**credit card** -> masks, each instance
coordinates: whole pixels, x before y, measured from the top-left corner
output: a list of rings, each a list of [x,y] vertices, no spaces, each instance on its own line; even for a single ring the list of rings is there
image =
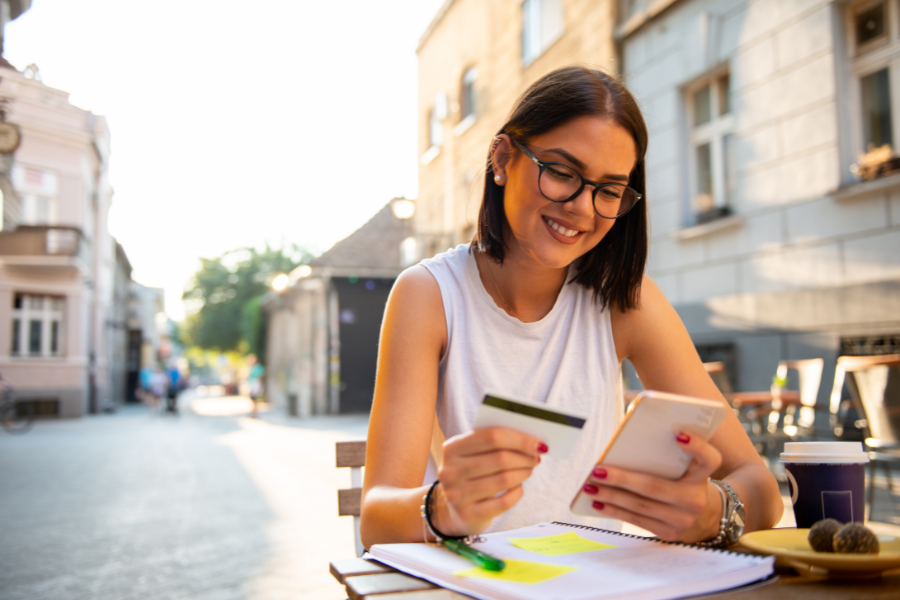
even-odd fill
[[[567,458],[576,444],[586,421],[585,417],[576,413],[492,392],[487,392],[477,413],[472,429],[495,427],[506,427],[534,436],[541,440],[550,448],[544,456],[555,458]]]

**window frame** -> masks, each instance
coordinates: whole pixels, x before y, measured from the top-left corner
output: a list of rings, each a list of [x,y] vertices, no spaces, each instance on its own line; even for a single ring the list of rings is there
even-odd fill
[[[426,113],[425,127],[426,135],[426,149],[420,158],[421,165],[427,165],[439,155],[444,141],[443,123],[447,116],[447,97],[443,92],[439,92],[435,95],[430,107]]]
[[[520,59],[523,67],[527,67],[543,54],[557,41],[565,34],[565,8],[563,0],[520,0],[520,16],[521,26],[519,39],[520,43]],[[557,30],[547,33],[545,29],[554,23],[546,22],[547,13],[550,9],[546,7],[545,2],[553,2],[558,9],[558,16],[559,21]],[[536,39],[537,43],[526,43]]]
[[[900,101],[900,0],[861,0],[848,5],[844,14],[844,20],[850,81],[849,91],[852,157],[854,162],[869,150],[866,146],[862,91],[862,79],[887,68],[890,99],[888,104],[890,108],[892,145],[893,153],[897,156],[900,145],[900,110],[892,110]],[[885,34],[862,44],[857,44],[856,16],[879,4],[883,4],[886,12],[885,17],[886,29]]]
[[[471,127],[478,120],[477,105],[477,95],[475,87],[475,83],[478,77],[478,70],[476,66],[472,65],[463,70],[460,79],[458,104],[459,106],[460,120],[454,128],[454,135],[459,136]]]
[[[687,170],[688,194],[686,208],[688,225],[698,225],[729,216],[733,211],[733,187],[729,190],[729,178],[733,184],[736,175],[734,165],[728,171],[725,144],[726,136],[735,136],[736,125],[733,102],[730,96],[731,88],[730,70],[726,67],[717,68],[682,89],[688,126],[687,131],[687,143],[688,149],[686,161]],[[697,150],[706,143],[710,144],[712,207],[702,212],[698,207],[699,185]],[[708,86],[710,87],[710,120],[700,125],[696,125],[695,95]],[[729,112],[720,115],[721,91],[722,81],[727,78],[728,84]],[[732,145],[736,138],[732,137]]]
[[[13,305],[11,317],[12,334],[10,341],[10,356],[19,359],[40,359],[65,357],[66,353],[66,298],[60,296],[14,292],[13,297]],[[38,352],[31,352],[32,323],[40,323],[40,335]],[[56,338],[56,351],[52,349],[54,334]],[[20,306],[16,308],[16,301],[19,297],[21,301]]]

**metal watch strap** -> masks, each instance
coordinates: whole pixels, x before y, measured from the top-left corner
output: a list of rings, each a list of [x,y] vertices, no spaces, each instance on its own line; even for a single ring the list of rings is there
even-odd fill
[[[723,521],[727,519],[725,530],[725,538],[724,543],[729,546],[737,543],[743,531],[745,514],[743,503],[734,488],[729,483],[719,480],[709,480],[714,484],[723,489],[727,496],[728,501],[725,513],[723,515]]]

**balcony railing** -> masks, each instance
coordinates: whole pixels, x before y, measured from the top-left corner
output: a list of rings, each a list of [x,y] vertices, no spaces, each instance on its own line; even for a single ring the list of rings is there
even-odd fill
[[[46,257],[55,256],[87,259],[87,242],[79,228],[60,226],[19,226],[16,230],[0,232],[0,257]]]

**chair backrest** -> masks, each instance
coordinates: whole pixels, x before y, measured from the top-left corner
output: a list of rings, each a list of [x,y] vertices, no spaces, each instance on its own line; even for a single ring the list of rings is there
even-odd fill
[[[708,374],[725,398],[731,403],[733,396],[733,391],[724,362],[720,361],[702,363]]]
[[[848,386],[857,408],[865,418],[869,436],[882,441],[895,442],[900,441],[900,354],[874,356],[843,356],[838,359],[830,403],[833,424],[837,424],[837,418],[840,410],[842,389],[847,372],[852,374]]]
[[[783,360],[779,362],[776,373],[777,377],[782,380],[786,379],[790,369],[798,371],[799,381],[798,386],[800,395],[801,409],[797,421],[797,425],[802,428],[808,428],[814,426],[815,416],[815,407],[817,403],[817,398],[824,366],[824,360],[820,358],[801,360]]]
[[[365,465],[366,455],[366,441],[336,442],[336,467],[347,467],[351,468],[351,488],[338,490],[338,516],[354,516],[354,531],[357,556],[361,557],[364,551],[361,541],[359,525],[361,511],[362,469]]]

